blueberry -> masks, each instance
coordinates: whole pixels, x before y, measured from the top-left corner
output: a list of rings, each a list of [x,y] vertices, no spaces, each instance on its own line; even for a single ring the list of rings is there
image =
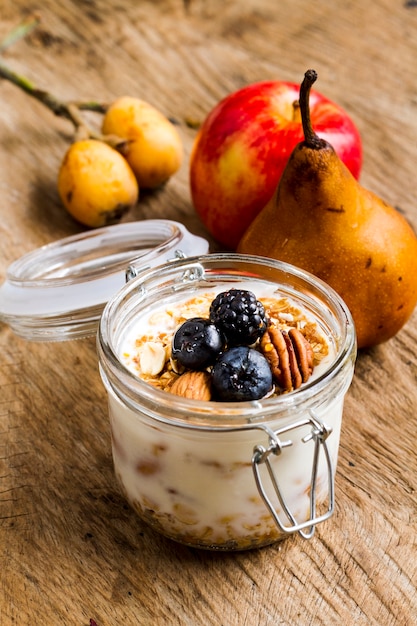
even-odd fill
[[[192,369],[204,369],[213,363],[219,354],[223,347],[223,339],[221,334],[217,327],[209,320],[204,318],[196,317],[187,320],[178,328],[174,335],[172,342],[172,356],[178,363],[187,368]]]
[[[250,345],[263,335],[268,325],[268,320],[262,303],[257,300],[255,295],[251,291],[236,289],[231,289],[217,295],[211,304],[209,316],[225,336],[229,346],[236,345]]]
[[[265,396],[272,388],[272,374],[268,363],[265,357],[255,349],[244,346],[237,346],[229,349],[219,356],[212,370],[212,386],[215,399],[221,401],[239,401],[256,400]]]

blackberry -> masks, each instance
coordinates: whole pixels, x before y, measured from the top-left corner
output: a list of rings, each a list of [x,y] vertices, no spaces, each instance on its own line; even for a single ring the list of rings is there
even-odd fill
[[[265,357],[255,349],[244,346],[235,346],[221,354],[212,369],[212,387],[215,400],[224,401],[240,401],[257,400],[263,397],[272,390],[273,383],[271,370]]]
[[[173,337],[171,353],[173,358],[180,364],[186,368],[202,370],[213,363],[219,354],[223,347],[223,339],[219,329],[209,320],[204,318],[196,317],[187,320],[178,328]]]
[[[209,316],[211,321],[216,325],[225,336],[228,346],[239,345],[250,345],[256,342],[256,340],[264,334],[268,324],[268,320],[262,303],[257,300],[255,295],[251,291],[236,289],[231,289],[217,295],[211,304]]]

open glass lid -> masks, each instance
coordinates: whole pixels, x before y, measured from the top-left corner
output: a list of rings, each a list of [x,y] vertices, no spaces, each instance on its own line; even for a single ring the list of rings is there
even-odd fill
[[[7,271],[5,282],[0,286],[0,321],[7,323],[17,335],[33,341],[60,341],[88,336],[95,333],[102,312],[108,300],[125,284],[126,280],[143,270],[163,263],[176,257],[205,254],[209,251],[207,241],[192,234],[180,223],[163,219],[131,222],[103,228],[66,238],[44,246],[25,255],[11,264]]]

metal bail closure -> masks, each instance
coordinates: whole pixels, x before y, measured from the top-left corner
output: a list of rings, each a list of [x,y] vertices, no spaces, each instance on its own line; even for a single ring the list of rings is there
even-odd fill
[[[125,279],[126,283],[135,278],[141,273],[146,270],[151,268],[151,265],[149,264],[145,266],[139,265],[135,262],[132,262],[127,268],[125,274]],[[166,259],[166,262],[172,262],[177,260],[186,258],[187,255],[181,250],[177,249],[174,253],[174,256]]]
[[[252,461],[252,466],[257,487],[262,498],[278,527],[287,534],[298,532],[304,539],[310,539],[313,535],[317,524],[326,520],[334,513],[334,473],[326,439],[331,434],[332,430],[319,420],[311,410],[309,417],[274,431],[264,424],[256,426],[268,433],[269,441],[268,449],[261,445],[255,446]],[[314,445],[310,487],[310,494],[309,519],[302,522],[297,521],[288,506],[282,490],[280,487],[270,459],[271,455],[278,456],[288,447],[293,445],[293,440],[281,441],[280,436],[288,431],[304,427],[311,425],[311,432],[302,438],[301,443],[306,444],[311,441]],[[321,454],[323,452],[327,466],[328,490],[328,504],[326,513],[316,516],[316,497],[318,469]],[[278,515],[277,510],[267,493],[260,475],[260,465],[265,463],[269,476],[280,506],[291,524],[285,525]]]

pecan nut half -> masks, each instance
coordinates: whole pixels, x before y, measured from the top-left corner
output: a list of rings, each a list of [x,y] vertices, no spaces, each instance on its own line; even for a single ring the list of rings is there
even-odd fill
[[[261,339],[261,350],[268,361],[274,378],[280,387],[287,392],[300,388],[301,384],[307,381],[313,372],[313,349],[299,329],[292,328],[288,331],[282,330],[274,326],[270,326]]]

